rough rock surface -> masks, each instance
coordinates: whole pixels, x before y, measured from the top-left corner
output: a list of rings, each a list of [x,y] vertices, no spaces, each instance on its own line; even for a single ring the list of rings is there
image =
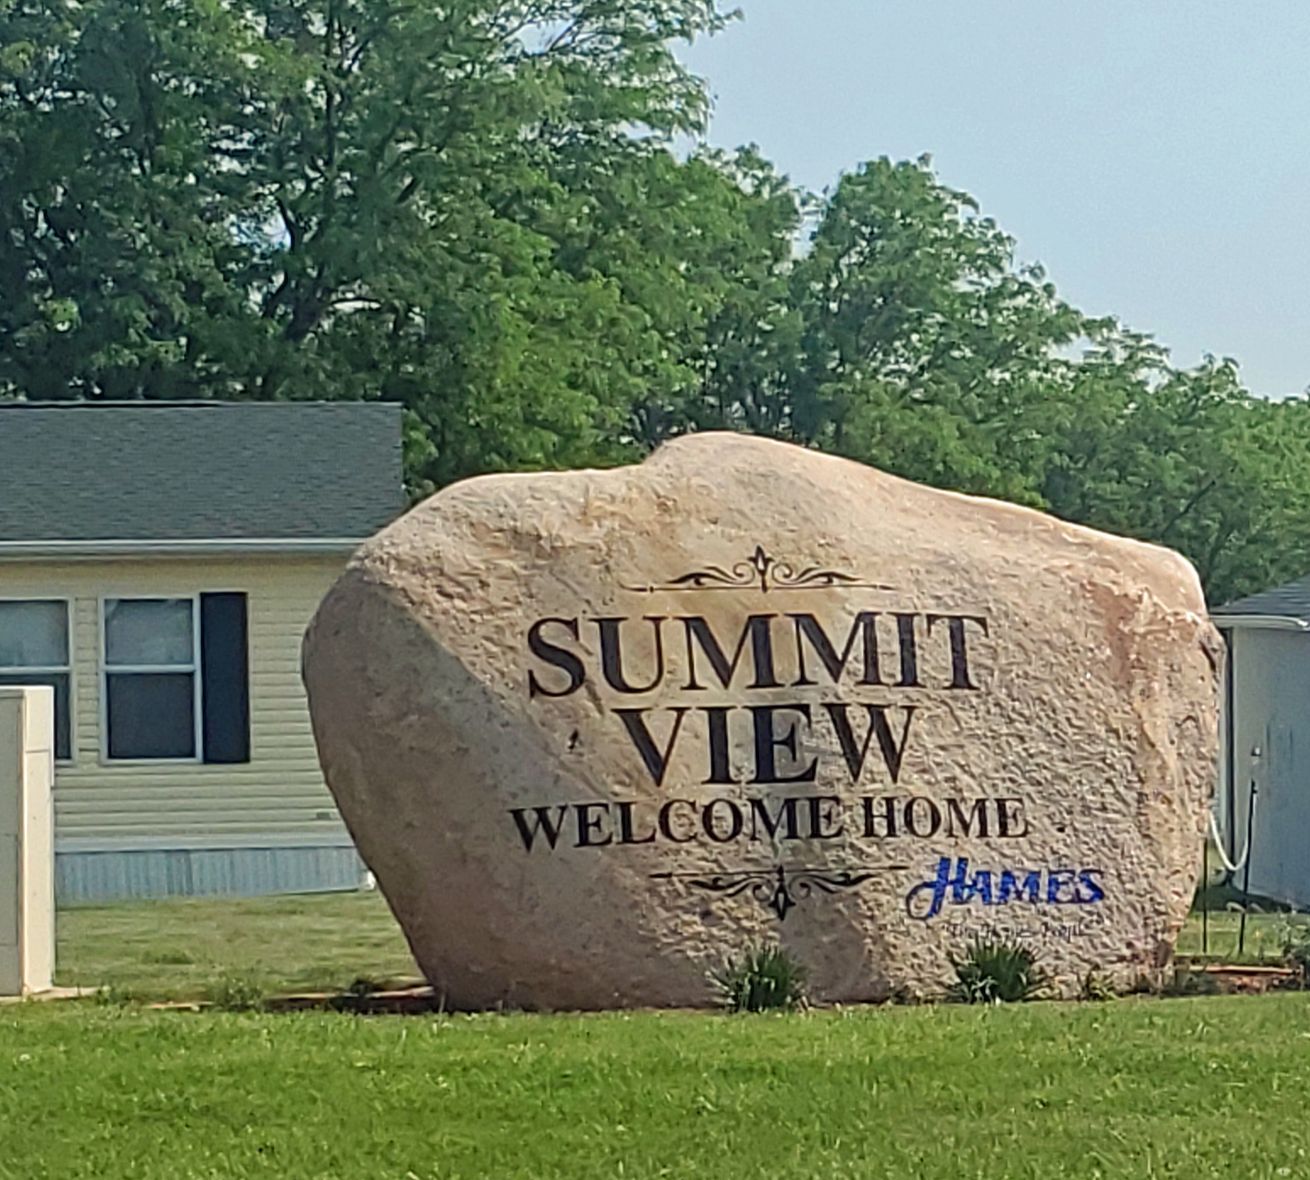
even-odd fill
[[[305,674],[323,769],[346,822],[429,978],[454,1007],[594,1008],[706,1004],[714,998],[709,973],[746,948],[777,939],[805,964],[817,1000],[854,1001],[938,990],[952,977],[950,958],[973,936],[1000,933],[1032,944],[1065,991],[1092,968],[1125,985],[1166,962],[1193,890],[1215,760],[1218,645],[1193,568],[1170,551],[1072,526],[1030,510],[921,487],[851,462],[752,437],[709,433],[672,441],[639,467],[472,479],[436,494],[363,547],[323,603],[305,642]]]

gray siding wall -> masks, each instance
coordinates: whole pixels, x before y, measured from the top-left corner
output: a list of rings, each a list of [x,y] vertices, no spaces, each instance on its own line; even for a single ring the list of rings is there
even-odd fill
[[[353,846],[305,846],[304,847],[61,852],[56,855],[56,902],[61,905],[141,898],[213,896],[242,896],[351,890],[361,887],[365,869]]]
[[[1247,841],[1249,786],[1254,779],[1256,790],[1251,850],[1250,891],[1290,904],[1310,907],[1310,635],[1279,629],[1238,628],[1232,652],[1233,696],[1232,795],[1221,788],[1219,807],[1225,833],[1232,829],[1234,851],[1240,853]],[[1232,797],[1232,815],[1228,816],[1225,796]],[[1225,770],[1229,753],[1224,751]]]

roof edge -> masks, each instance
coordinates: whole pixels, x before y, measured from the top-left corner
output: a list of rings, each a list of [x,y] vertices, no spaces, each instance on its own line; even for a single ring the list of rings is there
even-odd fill
[[[1295,616],[1252,613],[1233,613],[1231,614],[1212,614],[1211,619],[1215,626],[1221,629],[1241,627],[1264,629],[1290,630],[1303,632],[1310,631],[1310,620]]]
[[[291,538],[66,540],[0,541],[0,562],[37,559],[76,560],[108,559],[117,560],[157,557],[218,557],[256,555],[349,555],[368,538]]]

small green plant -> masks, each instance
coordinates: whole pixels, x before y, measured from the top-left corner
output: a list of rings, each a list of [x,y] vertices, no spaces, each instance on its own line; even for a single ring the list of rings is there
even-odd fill
[[[905,985],[899,985],[891,991],[888,997],[888,1001],[893,1004],[905,1006],[913,1006],[930,1002],[930,998],[920,991]]]
[[[1082,981],[1080,992],[1080,998],[1085,1001],[1096,1002],[1110,1001],[1116,999],[1116,992],[1110,981],[1094,969],[1087,972]]]
[[[1158,997],[1163,995],[1167,980],[1165,972],[1159,970],[1148,973],[1138,973],[1132,983],[1124,990],[1123,995],[1131,997]]]
[[[1283,964],[1294,971],[1297,985],[1303,990],[1310,984],[1310,927],[1303,922],[1288,921],[1285,929],[1282,951]]]
[[[233,1012],[260,1011],[265,1003],[264,988],[254,976],[247,974],[223,975],[207,989],[206,998],[212,1007],[219,1010]]]
[[[802,965],[784,949],[776,945],[752,949],[739,959],[730,961],[722,970],[712,974],[712,979],[719,991],[722,1003],[730,1012],[757,1012],[769,1010],[792,1010],[805,1004],[805,971]]]
[[[1213,975],[1202,969],[1197,969],[1185,964],[1179,964],[1174,967],[1171,975],[1165,980],[1159,991],[1161,996],[1172,998],[1217,995],[1220,990],[1219,982]]]
[[[387,985],[376,980],[365,977],[356,977],[346,989],[345,994],[353,998],[361,999],[385,990]]]
[[[138,997],[128,989],[114,985],[108,985],[97,988],[92,994],[92,1000],[95,1005],[102,1007],[124,1007],[138,1002]]]
[[[966,1003],[994,1003],[1026,1001],[1035,998],[1047,984],[1046,973],[1037,965],[1035,953],[1027,947],[1004,939],[989,939],[980,937],[973,940],[966,948],[963,957],[950,960],[957,978],[948,993],[952,999]]]

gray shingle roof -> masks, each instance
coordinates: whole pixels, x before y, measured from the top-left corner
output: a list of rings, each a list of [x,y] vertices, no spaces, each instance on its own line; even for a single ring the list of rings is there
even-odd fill
[[[1225,616],[1271,616],[1310,621],[1310,575],[1298,580],[1235,600],[1213,609],[1210,614],[1221,619]]]
[[[0,403],[0,543],[57,541],[292,540],[365,539],[403,508],[400,407],[382,403],[256,403],[250,402]]]

